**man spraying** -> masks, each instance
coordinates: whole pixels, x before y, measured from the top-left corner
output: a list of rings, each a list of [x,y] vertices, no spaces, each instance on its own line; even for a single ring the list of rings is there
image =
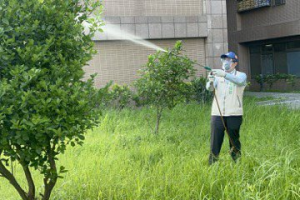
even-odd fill
[[[245,73],[237,71],[236,67],[238,64],[238,58],[234,52],[230,52],[221,56],[222,65],[222,69],[213,69],[208,76],[208,81],[206,85],[206,89],[211,91],[215,90],[215,97],[213,101],[211,116],[211,140],[210,147],[211,151],[209,157],[209,163],[210,165],[217,161],[219,156],[223,141],[224,137],[224,132],[226,131],[228,135],[229,139],[230,151],[230,155],[235,162],[241,155],[240,129],[243,119],[243,95],[247,82],[247,77]]]

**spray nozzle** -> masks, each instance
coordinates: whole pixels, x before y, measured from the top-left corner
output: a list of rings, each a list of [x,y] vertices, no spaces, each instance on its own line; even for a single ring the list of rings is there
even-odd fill
[[[208,71],[211,71],[212,69],[210,67],[206,66],[203,67]]]

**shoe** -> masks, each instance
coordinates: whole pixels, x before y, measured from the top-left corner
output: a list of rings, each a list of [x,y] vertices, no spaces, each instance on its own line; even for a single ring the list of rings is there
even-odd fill
[[[241,157],[241,152],[239,151],[231,151],[230,154],[234,162],[236,163],[238,159],[239,160]]]
[[[209,156],[209,165],[211,165],[216,162],[218,161],[218,156],[216,156],[211,153]]]

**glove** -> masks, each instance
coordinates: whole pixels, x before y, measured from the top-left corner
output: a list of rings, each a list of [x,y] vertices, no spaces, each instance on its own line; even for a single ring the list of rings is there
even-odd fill
[[[213,82],[214,82],[215,78],[215,76],[211,74],[209,74],[208,77],[208,79],[210,83]]]
[[[213,69],[212,71],[215,76],[221,77],[225,77],[226,76],[226,72],[220,69]]]

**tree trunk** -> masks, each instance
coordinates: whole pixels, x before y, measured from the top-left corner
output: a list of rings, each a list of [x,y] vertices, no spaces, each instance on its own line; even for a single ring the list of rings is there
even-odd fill
[[[0,174],[10,182],[17,191],[22,199],[25,200],[31,200],[33,199],[29,199],[26,193],[21,187],[18,183],[15,178],[7,168],[3,165],[2,161],[0,161]]]
[[[162,114],[162,110],[164,109],[157,107],[157,118],[156,123],[155,134],[158,134],[159,132],[159,127]]]
[[[57,170],[55,160],[53,156],[54,150],[50,150],[50,152],[48,152],[48,156],[50,163],[50,167],[51,173],[50,177],[46,177],[44,178],[44,182],[45,188],[42,200],[49,200],[53,189],[56,184],[58,175],[57,174]],[[52,148],[55,149],[55,146]]]
[[[28,199],[33,200],[35,199],[35,185],[30,171],[28,167],[29,166],[23,166],[23,169],[27,180],[28,186],[28,195],[27,193]]]

